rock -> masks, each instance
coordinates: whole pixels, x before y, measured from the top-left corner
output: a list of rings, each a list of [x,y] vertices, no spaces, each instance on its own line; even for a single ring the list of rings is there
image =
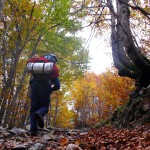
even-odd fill
[[[44,146],[44,145],[40,143],[37,143],[35,144],[30,148],[27,150],[43,150]]]
[[[81,132],[89,132],[90,130],[90,128],[85,128],[81,129]]]
[[[21,144],[19,145],[18,145],[12,148],[13,149],[15,149],[18,150],[16,149],[21,150],[26,150],[28,148],[28,144]]]
[[[56,135],[49,134],[45,134],[42,138],[42,139],[44,142],[51,141],[55,141],[57,137],[56,136]]]
[[[9,130],[9,132],[16,134],[26,133],[27,131],[23,129],[14,127],[13,129]]]
[[[55,128],[51,126],[48,126],[47,129],[51,130],[55,130]]]
[[[88,132],[83,132],[85,133],[80,133],[80,136],[84,136],[88,134]]]
[[[70,132],[72,131],[68,132],[68,135],[77,135],[77,132]]]
[[[46,128],[39,128],[39,131],[51,132],[55,130],[52,130],[52,131]]]
[[[143,105],[143,111],[147,111],[150,110],[150,104],[147,104]]]
[[[69,144],[66,148],[66,150],[84,150],[81,148],[77,145],[73,144]]]
[[[29,132],[30,130],[30,125],[26,125],[25,127]]]
[[[11,134],[9,132],[8,133],[6,129],[1,126],[0,127],[0,137],[5,137],[9,135]]]

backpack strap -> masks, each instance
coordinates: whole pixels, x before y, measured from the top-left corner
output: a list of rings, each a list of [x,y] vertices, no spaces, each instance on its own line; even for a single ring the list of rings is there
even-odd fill
[[[53,66],[53,70],[50,75],[52,79],[57,78],[59,75],[59,70],[57,66],[56,65],[55,63]]]
[[[28,60],[27,63],[32,62],[40,62],[38,61],[45,62],[49,62],[47,59],[42,56],[38,57],[34,57]]]
[[[41,56],[38,58],[37,59],[35,62],[41,61],[47,63],[45,62],[49,62],[47,59],[42,56]]]

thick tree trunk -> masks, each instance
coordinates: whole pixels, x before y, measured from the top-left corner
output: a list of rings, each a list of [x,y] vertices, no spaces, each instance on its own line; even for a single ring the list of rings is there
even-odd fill
[[[115,66],[118,70],[118,74],[121,76],[126,76],[134,79],[138,77],[139,73],[136,68],[133,64],[129,59],[127,56],[127,55],[124,49],[122,38],[123,38],[121,32],[120,34],[120,30],[118,34],[117,20],[116,17],[117,15],[114,10],[114,8],[112,4],[112,0],[109,0],[108,2],[108,6],[110,11],[111,17],[111,35],[112,51],[113,61]]]
[[[118,73],[120,76],[124,76],[129,77],[136,80],[135,81],[136,89],[131,93],[129,101],[126,105],[119,108],[115,111],[110,121],[114,124],[113,125],[119,128],[127,127],[128,128],[133,128],[137,126],[145,124],[150,122],[150,60],[147,59],[141,52],[139,47],[132,34],[130,24],[130,11],[128,5],[129,0],[116,0],[116,7],[112,6],[114,4],[112,0],[108,0],[107,3],[110,11],[111,17],[111,31],[112,53],[115,67],[118,69]],[[116,8],[116,12],[115,13],[114,8]]]
[[[119,33],[118,37],[122,37],[120,36],[123,35],[122,38],[121,38],[124,44],[125,45],[123,45],[129,58],[130,58],[136,67],[141,71],[149,71],[150,73],[150,62],[147,62],[147,60],[145,60],[143,55],[141,53],[139,49],[135,46],[132,33],[131,34],[130,23],[130,12],[128,6],[124,5],[122,2],[118,1],[117,0],[118,8],[117,6],[118,10],[118,19],[117,17],[118,23],[118,35]],[[126,1],[125,1],[126,3],[128,2]]]
[[[147,87],[150,83],[150,61],[144,57],[139,48],[136,47],[130,27],[130,12],[128,6],[123,3],[128,3],[128,1],[124,0],[116,0],[117,7],[117,12],[114,11],[114,6],[113,8],[112,0],[108,0],[108,4],[111,15],[111,34],[112,48],[112,52],[114,64],[117,69],[118,69],[118,73],[120,76],[124,76],[129,77],[133,79],[136,79],[136,81],[142,88],[142,86]]]

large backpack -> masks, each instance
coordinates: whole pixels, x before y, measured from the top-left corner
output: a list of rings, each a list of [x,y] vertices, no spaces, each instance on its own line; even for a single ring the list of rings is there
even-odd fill
[[[38,81],[47,81],[58,77],[59,75],[59,71],[55,63],[51,62],[50,62],[45,58],[42,56],[41,56],[37,58],[36,57],[32,58],[27,62],[26,67],[27,72],[32,74],[34,79]]]

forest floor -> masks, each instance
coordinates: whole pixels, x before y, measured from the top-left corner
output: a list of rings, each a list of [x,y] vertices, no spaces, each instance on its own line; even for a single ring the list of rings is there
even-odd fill
[[[141,126],[131,130],[127,129],[116,129],[112,127],[108,126],[103,127],[99,129],[86,129],[86,128],[81,130],[75,129],[63,129],[48,127],[49,128],[40,129],[37,136],[33,137],[29,135],[31,134],[27,130],[19,128],[14,128],[10,130],[0,127],[0,150],[14,150],[12,149],[21,150],[150,150],[150,124],[146,124],[148,125]]]

